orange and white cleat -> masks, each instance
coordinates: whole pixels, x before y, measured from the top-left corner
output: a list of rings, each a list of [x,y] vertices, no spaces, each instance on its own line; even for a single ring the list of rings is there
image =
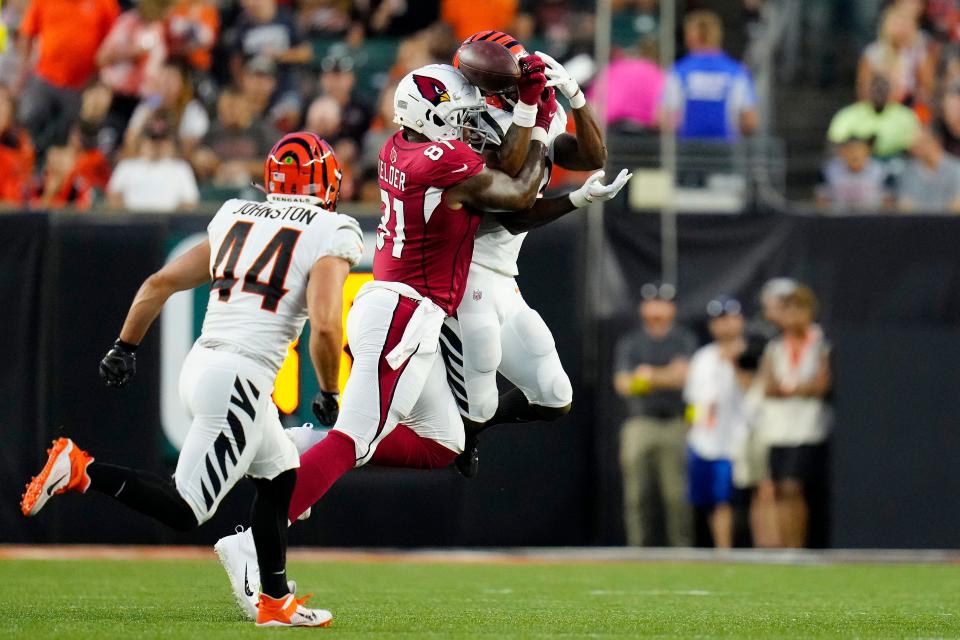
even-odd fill
[[[311,593],[299,599],[292,593],[279,599],[275,599],[261,592],[257,606],[256,626],[261,627],[329,627],[332,622],[332,615],[330,611],[319,609],[313,609],[303,606],[312,595]]]
[[[90,479],[86,472],[88,465],[95,459],[80,448],[69,438],[60,438],[52,442],[53,446],[48,451],[48,459],[40,473],[31,479],[21,500],[21,511],[26,516],[35,516],[51,497],[69,491],[85,493],[90,484]]]

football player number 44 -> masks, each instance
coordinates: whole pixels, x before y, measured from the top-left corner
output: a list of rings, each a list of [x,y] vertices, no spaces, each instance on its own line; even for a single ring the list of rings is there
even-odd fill
[[[214,263],[212,289],[218,290],[218,299],[223,302],[229,302],[233,288],[242,277],[242,291],[263,297],[261,308],[276,313],[279,302],[287,292],[284,286],[291,262],[293,250],[301,232],[297,229],[281,228],[268,243],[244,275],[235,274],[236,265],[253,226],[252,222],[237,221],[225,236],[218,250]],[[273,267],[266,282],[260,279],[262,273],[274,257]]]
[[[379,224],[376,245],[378,250],[383,250],[386,238],[392,235],[393,243],[391,254],[394,258],[401,258],[404,245],[405,236],[404,205],[402,200],[392,198],[392,204],[390,194],[382,188],[380,191],[383,208],[383,215]],[[424,156],[433,161],[437,161],[443,156],[444,148],[438,145],[431,145],[424,150]],[[450,149],[456,148],[448,141],[440,141],[443,145]],[[391,215],[393,219],[393,229],[391,235]]]

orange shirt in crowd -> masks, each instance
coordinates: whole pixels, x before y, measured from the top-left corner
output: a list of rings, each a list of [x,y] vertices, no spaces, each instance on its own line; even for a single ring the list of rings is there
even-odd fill
[[[451,25],[457,38],[462,40],[481,30],[506,30],[514,20],[518,6],[518,0],[484,0],[479,2],[475,0],[442,0],[441,11],[441,19]]]
[[[118,17],[101,46],[104,51],[109,52],[128,49],[134,43],[142,52],[136,59],[119,61],[108,64],[101,69],[101,80],[114,92],[126,96],[145,96],[150,81],[162,66],[167,57],[165,26],[162,21],[150,22],[145,21],[136,10],[128,10]]]
[[[211,51],[216,41],[220,26],[218,9],[214,3],[194,2],[188,0],[178,3],[170,12],[167,19],[167,31],[172,55],[181,55],[196,69],[205,71],[210,69],[212,62]],[[195,32],[194,43],[201,45],[189,52],[181,52],[181,47],[185,46],[185,39],[184,34],[189,31]]]
[[[0,134],[0,202],[8,204],[21,204],[25,202],[30,185],[34,161],[34,149],[29,137],[24,130]]]
[[[100,45],[120,12],[117,0],[31,0],[27,8],[19,29],[22,35],[37,39],[39,51],[35,72],[39,76],[56,87],[79,89],[84,87],[96,70],[95,58]]]

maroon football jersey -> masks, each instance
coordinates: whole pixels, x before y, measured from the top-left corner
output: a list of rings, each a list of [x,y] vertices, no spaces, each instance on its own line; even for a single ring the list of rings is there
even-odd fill
[[[472,257],[475,237],[482,215],[470,212],[465,206],[455,211],[441,201],[444,190],[480,172],[485,167],[482,158],[465,143],[458,141],[416,143],[407,141],[399,131],[384,144],[379,156],[378,169],[382,216],[378,231],[373,267],[374,279],[407,284],[442,308],[449,316],[454,313],[462,298]]]

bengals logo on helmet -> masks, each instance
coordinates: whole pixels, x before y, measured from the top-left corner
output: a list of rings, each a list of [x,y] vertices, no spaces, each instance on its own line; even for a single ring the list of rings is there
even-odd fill
[[[435,106],[451,100],[447,89],[441,81],[435,78],[414,74],[413,79],[422,96]]]

